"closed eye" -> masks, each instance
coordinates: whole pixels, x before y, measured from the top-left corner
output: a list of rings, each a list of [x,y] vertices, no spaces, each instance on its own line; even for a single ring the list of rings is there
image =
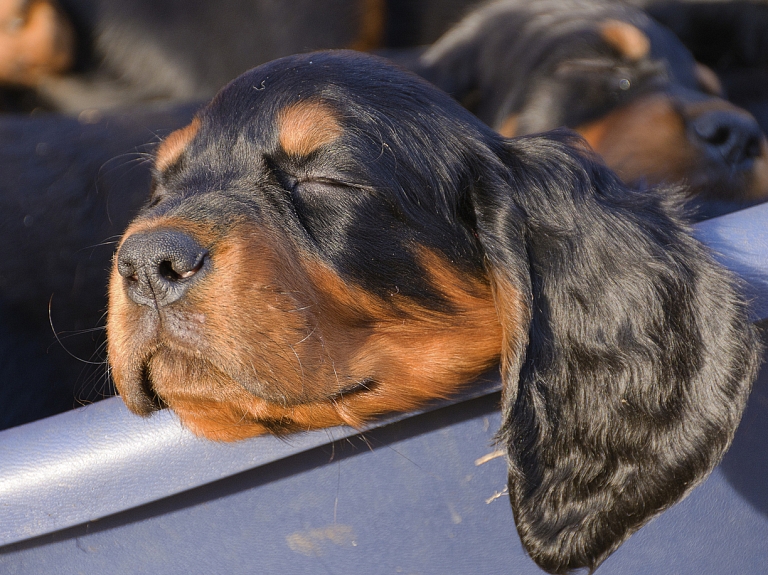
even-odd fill
[[[335,204],[346,203],[354,193],[348,186],[334,180],[318,179],[297,180],[295,184],[290,191],[291,197],[297,206],[322,206],[327,209],[328,204]]]
[[[623,65],[617,65],[616,59],[588,58],[568,60],[560,63],[557,67],[555,74],[560,77],[579,80],[595,76],[606,79],[611,87],[617,87],[622,90],[626,90],[629,86],[621,80],[627,80],[631,86],[642,84],[662,84],[667,81],[669,76],[666,64],[662,61],[652,60],[644,60],[631,66]]]
[[[159,184],[154,176],[151,181],[150,188],[150,194],[148,203],[147,207],[150,208],[154,207],[160,203],[167,195],[167,192],[164,187]]]
[[[559,63],[555,71],[555,75],[562,75],[567,76],[575,74],[590,73],[609,73],[614,69],[616,64],[615,60],[609,59],[596,59],[585,58],[581,59],[573,59],[564,61]]]

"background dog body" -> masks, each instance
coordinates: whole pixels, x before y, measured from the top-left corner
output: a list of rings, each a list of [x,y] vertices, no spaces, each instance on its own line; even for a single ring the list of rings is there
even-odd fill
[[[169,111],[138,112],[83,118],[89,122],[62,116],[10,117],[0,118],[0,242],[5,248],[0,281],[0,428],[9,427],[76,407],[81,402],[92,401],[113,393],[104,360],[103,314],[106,307],[107,272],[114,249],[114,242],[146,198],[149,174],[145,164],[152,146],[146,143],[188,122],[193,112],[189,107]]]

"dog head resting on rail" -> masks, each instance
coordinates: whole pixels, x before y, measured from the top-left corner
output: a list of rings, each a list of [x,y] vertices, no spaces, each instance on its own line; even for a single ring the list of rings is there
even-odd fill
[[[689,235],[668,195],[629,190],[595,158],[578,137],[564,132],[505,140],[432,86],[375,58],[347,51],[289,57],[254,69],[227,85],[189,126],[170,135],[157,150],[151,199],[120,240],[112,272],[108,321],[108,352],[113,378],[128,408],[141,415],[169,406],[194,433],[216,440],[235,440],[267,432],[282,433],[342,424],[358,426],[376,414],[413,408],[432,398],[447,396],[500,360],[503,382],[503,426],[498,435],[508,451],[510,495],[519,532],[531,557],[551,573],[598,564],[631,533],[698,484],[719,461],[737,426],[754,374],[758,345],[731,277]]]
[[[682,43],[670,32],[637,8],[598,0],[500,0],[475,11],[435,43],[422,57],[418,72],[455,97],[488,124],[506,136],[522,135],[565,126],[577,130],[627,183],[681,183],[698,199],[750,203],[768,200],[768,145],[756,121],[744,110],[724,100],[718,78],[711,70],[697,63]]]

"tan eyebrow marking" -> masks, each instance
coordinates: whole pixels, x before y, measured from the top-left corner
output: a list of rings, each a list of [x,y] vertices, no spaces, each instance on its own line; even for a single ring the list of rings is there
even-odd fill
[[[278,113],[277,120],[280,145],[287,154],[298,156],[306,156],[319,148],[336,140],[343,132],[335,111],[325,103],[317,101],[304,101],[285,107]]]
[[[633,25],[619,20],[606,20],[600,26],[600,35],[604,40],[621,54],[632,61],[636,61],[641,59],[649,54],[651,46],[649,38],[639,29]]]
[[[169,134],[161,143],[156,151],[155,160],[155,166],[158,171],[164,171],[179,159],[184,150],[198,132],[201,124],[199,118],[195,117],[190,124]]]

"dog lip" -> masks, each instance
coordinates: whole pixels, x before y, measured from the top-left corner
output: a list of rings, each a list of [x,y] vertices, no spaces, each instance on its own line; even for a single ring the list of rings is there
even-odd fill
[[[139,369],[139,388],[148,412],[158,411],[168,407],[164,400],[157,393],[150,377],[150,373],[149,364],[156,351],[146,356]]]
[[[378,382],[371,378],[363,378],[333,393],[309,397],[295,397],[266,384],[255,375],[250,381],[244,381],[231,374],[227,374],[228,384],[241,389],[253,398],[281,408],[300,407],[339,401],[364,394],[377,392]],[[206,369],[216,371],[225,374],[226,370],[222,369],[215,359],[210,357],[201,358],[195,351],[179,342],[166,341],[145,355],[134,377],[134,398],[138,399],[138,407],[143,414],[171,407],[158,390],[150,374],[152,361],[166,354],[194,357],[194,361],[202,362]],[[173,397],[181,398],[187,395],[183,381],[177,381],[169,391]]]
[[[149,363],[153,353],[149,353],[139,365],[137,369],[127,374],[123,374],[127,377],[121,378],[122,385],[118,385],[118,391],[124,402],[130,411],[142,416],[147,416],[155,412],[169,407],[162,398],[156,393],[149,374]]]

